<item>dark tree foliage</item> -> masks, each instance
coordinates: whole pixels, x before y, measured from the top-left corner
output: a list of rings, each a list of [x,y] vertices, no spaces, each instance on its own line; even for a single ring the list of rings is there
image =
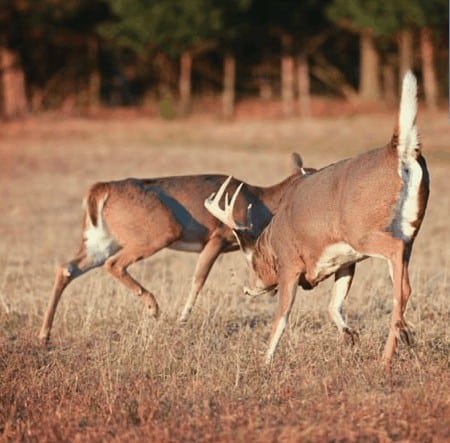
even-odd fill
[[[178,55],[187,49],[199,49],[209,41],[214,40],[222,29],[223,24],[222,11],[213,0],[168,0],[164,1],[152,0],[142,0],[131,2],[120,0],[107,0],[115,19],[100,26],[99,30],[104,37],[114,40],[118,45],[129,47],[137,51],[145,51],[150,46],[156,46],[162,51],[172,55]]]
[[[434,25],[445,25],[448,21],[448,0],[397,0],[393,1],[377,0],[333,0],[327,9],[327,13],[330,19],[343,26],[347,26],[356,29],[371,29],[374,34],[378,36],[392,35],[403,27],[413,25],[417,26]]]
[[[41,98],[50,107],[53,101],[58,104],[62,95],[66,95],[70,90],[80,88],[93,68],[93,63],[88,50],[88,46],[96,34],[95,28],[99,22],[106,19],[109,15],[107,6],[103,1],[91,0],[5,0],[0,3],[0,42],[19,53],[26,76],[28,94],[32,95],[33,91],[40,90]]]
[[[375,45],[383,62],[397,58],[397,35],[406,27],[413,32],[417,41],[424,28],[431,30],[431,44],[437,45],[435,53],[442,93],[446,77],[443,66],[448,66],[448,51],[446,40],[448,25],[448,0],[302,0],[44,0],[0,0],[0,47],[13,51],[24,73],[28,98],[36,109],[59,107],[67,96],[76,95],[79,101],[85,90],[95,91],[93,79],[97,74],[105,91],[119,87],[120,93],[114,100],[108,99],[111,104],[138,103],[143,94],[158,87],[158,78],[170,76],[170,64],[175,65],[181,54],[188,49],[194,57],[193,70],[194,89],[200,94],[203,88],[220,92],[224,57],[231,54],[236,60],[236,89],[244,94],[256,94],[255,80],[263,66],[273,82],[282,54],[306,55],[311,66],[310,74],[313,92],[335,92],[340,89],[331,87],[332,83],[346,82],[356,87],[359,75],[359,58],[356,34],[368,29],[373,34]],[[420,50],[415,46],[416,58],[420,58]]]

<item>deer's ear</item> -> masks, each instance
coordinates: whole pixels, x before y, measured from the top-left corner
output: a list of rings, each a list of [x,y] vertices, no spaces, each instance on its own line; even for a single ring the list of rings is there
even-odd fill
[[[292,174],[299,173],[299,172],[303,175],[305,174],[303,166],[303,161],[299,153],[295,152],[294,151],[291,155],[291,172]]]
[[[303,160],[301,156],[298,152],[293,152],[291,155],[291,166],[293,171],[295,172],[300,170],[303,169]]]
[[[302,175],[308,175],[318,171],[316,170],[318,169],[307,167],[303,167],[303,161],[301,155],[296,152],[295,152],[291,154],[291,173],[294,174],[299,173]]]
[[[293,168],[298,170],[303,168],[303,161],[299,153],[295,152],[294,152],[292,153],[291,154],[291,164]]]

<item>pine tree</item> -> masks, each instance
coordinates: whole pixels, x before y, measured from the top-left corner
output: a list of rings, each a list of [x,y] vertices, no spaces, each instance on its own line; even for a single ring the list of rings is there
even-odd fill
[[[284,116],[293,116],[295,107],[294,99],[296,89],[298,93],[298,102],[301,115],[308,115],[310,111],[310,90],[309,58],[323,42],[329,28],[329,24],[325,15],[325,6],[330,2],[326,0],[304,0],[300,2],[296,0],[257,0],[252,7],[252,12],[261,27],[271,35],[278,39],[281,53],[281,92]]]
[[[338,25],[358,34],[360,41],[359,80],[359,95],[362,100],[370,101],[379,99],[381,93],[380,80],[380,58],[376,42],[376,38],[382,35],[387,35],[393,32],[397,25],[396,2],[390,2],[383,0],[333,0],[327,11],[330,18]]]
[[[410,1],[402,0],[401,4],[403,8],[402,12],[407,15],[410,21],[415,27],[419,28],[420,50],[422,68],[423,86],[426,105],[432,109],[436,108],[438,97],[438,86],[435,65],[435,60],[434,40],[443,30],[448,28],[449,4],[447,0],[412,0]]]
[[[169,56],[176,57],[180,60],[179,93],[179,106],[181,115],[188,114],[191,98],[191,80],[192,60],[194,56],[209,47],[214,40],[217,32],[221,27],[222,19],[220,8],[216,7],[214,0],[192,0],[188,1],[180,0],[142,0],[131,2],[124,0],[107,0],[117,19],[101,26],[100,30],[104,36],[111,38],[119,45],[130,47],[139,52],[147,51],[150,46],[154,46]]]

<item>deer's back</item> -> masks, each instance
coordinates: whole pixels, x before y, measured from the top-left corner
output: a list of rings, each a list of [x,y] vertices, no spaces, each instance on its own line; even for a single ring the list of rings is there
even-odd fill
[[[106,224],[120,243],[123,238],[137,237],[143,242],[147,242],[156,236],[161,237],[167,236],[172,248],[184,250],[199,251],[212,236],[221,236],[226,247],[233,247],[236,243],[232,231],[209,213],[204,206],[204,202],[225,180],[227,176],[216,174],[205,175],[179,176],[144,179],[130,178],[122,180],[96,184],[89,190],[88,195],[109,193],[104,208],[104,216]],[[237,220],[245,223],[247,206],[251,203],[259,220],[264,222],[264,226],[269,222],[272,215],[262,200],[262,188],[245,185],[236,203],[235,215]],[[240,181],[232,180],[230,187],[231,193],[239,185]]]

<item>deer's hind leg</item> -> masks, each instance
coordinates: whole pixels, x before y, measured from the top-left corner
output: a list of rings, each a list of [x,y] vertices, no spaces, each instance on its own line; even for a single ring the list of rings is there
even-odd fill
[[[391,369],[391,365],[394,353],[397,347],[399,338],[410,344],[410,336],[408,328],[404,318],[404,314],[411,290],[408,272],[408,263],[410,252],[410,247],[401,240],[383,232],[377,232],[365,238],[365,250],[361,251],[369,255],[373,255],[382,256],[389,261],[392,272],[393,290],[393,306],[392,311],[391,324],[388,337],[385,345],[383,357],[385,371],[389,373]]]
[[[101,265],[103,261],[97,261],[92,257],[90,257],[83,241],[79,253],[73,259],[57,267],[53,289],[48,304],[40,331],[39,338],[42,344],[46,346],[49,341],[53,322],[57,307],[63,292],[68,285],[76,278],[90,270]]]
[[[172,239],[159,238],[150,244],[140,245],[126,245],[115,254],[105,261],[104,268],[108,272],[117,280],[130,290],[148,306],[151,314],[156,318],[159,316],[160,309],[154,295],[150,292],[128,273],[127,268],[134,263],[151,256],[171,243]]]

